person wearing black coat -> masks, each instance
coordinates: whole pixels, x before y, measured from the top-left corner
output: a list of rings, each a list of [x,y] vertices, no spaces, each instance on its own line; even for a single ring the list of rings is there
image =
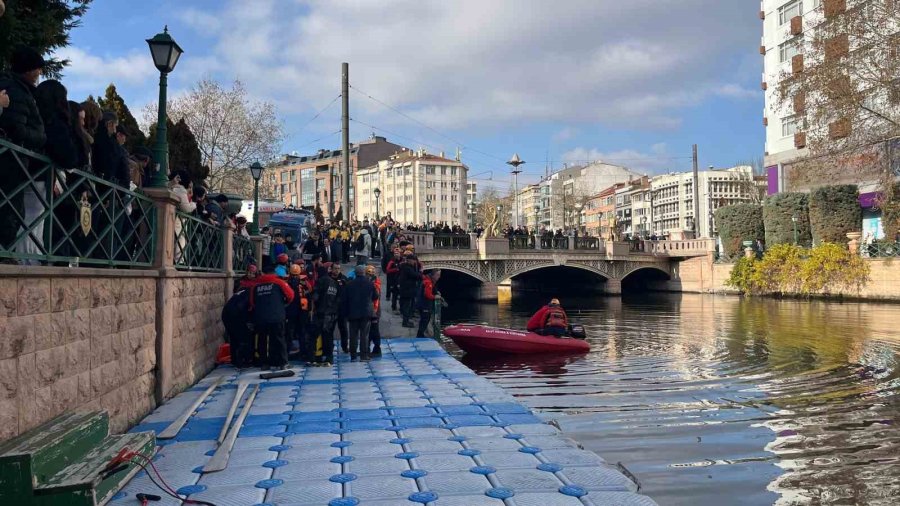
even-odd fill
[[[314,302],[314,319],[316,331],[322,338],[323,359],[324,365],[329,365],[333,362],[334,332],[341,303],[340,287],[334,277],[330,276],[327,268],[323,266],[319,268],[313,296]],[[314,333],[312,339],[316,338]]]
[[[265,367],[272,367],[276,369],[286,369],[288,360],[288,353],[285,335],[286,306],[290,304],[294,297],[294,292],[286,282],[275,276],[272,265],[265,268],[266,273],[258,278],[251,289],[249,306],[252,315],[252,319],[259,341],[260,354]]]
[[[349,349],[352,362],[358,358],[363,361],[369,361],[369,329],[371,320],[374,315],[374,303],[378,298],[378,293],[373,282],[365,275],[366,265],[356,265],[355,270],[355,278],[345,286],[345,295],[344,299],[345,311],[349,325]]]
[[[112,183],[117,183],[117,179],[119,154],[119,146],[115,136],[118,122],[115,112],[109,111],[104,111],[101,120],[93,134],[94,142],[92,148],[92,161],[93,171],[96,176]]]
[[[400,266],[398,277],[400,308],[403,319],[402,323],[402,327],[413,328],[416,326],[410,321],[413,315],[413,303],[417,294],[418,289],[421,278],[418,268],[418,262],[414,254],[406,257],[405,261]]]
[[[41,152],[45,146],[46,138],[43,122],[34,97],[35,86],[44,66],[44,62],[40,54],[32,48],[20,47],[14,51],[11,60],[11,72],[0,74],[0,90],[5,90],[9,100],[9,106],[3,109],[3,113],[0,117],[0,130],[7,140],[31,151]],[[17,216],[25,214],[25,193],[33,190],[27,190],[9,197],[5,204],[0,205],[0,248],[10,250],[22,224]],[[28,177],[10,152],[0,156],[0,188],[7,196]],[[26,170],[31,170],[27,156],[23,160]]]
[[[242,288],[234,292],[233,296],[228,300],[223,308],[221,316],[224,327],[228,335],[231,353],[231,363],[238,368],[243,368],[251,365],[252,359],[251,335],[248,327],[249,321],[249,301],[250,289]]]

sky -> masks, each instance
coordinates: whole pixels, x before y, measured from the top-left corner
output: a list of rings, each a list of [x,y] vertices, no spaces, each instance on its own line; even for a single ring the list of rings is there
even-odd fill
[[[733,0],[161,0],[152,2],[95,0],[79,27],[71,32],[71,45],[57,53],[72,60],[62,79],[73,98],[99,95],[112,81],[140,122],[140,110],[158,96],[158,78],[145,41],[166,26],[185,52],[169,78],[169,97],[183,93],[204,76],[225,83],[241,79],[251,99],[275,104],[286,134],[281,152],[313,153],[320,148],[339,149],[341,62],[350,63],[350,138],[355,142],[375,133],[407,147],[454,153],[458,146],[474,180],[485,186],[506,187],[510,179],[506,162],[516,151],[525,162],[519,185],[537,181],[547,169],[601,160],[650,174],[690,170],[691,144],[699,144],[699,166],[727,167],[761,157],[764,149],[763,94],[759,85],[763,66],[758,50],[761,27],[756,3]]]

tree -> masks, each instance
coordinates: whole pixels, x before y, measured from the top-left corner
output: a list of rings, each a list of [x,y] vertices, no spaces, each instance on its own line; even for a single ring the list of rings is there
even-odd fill
[[[69,64],[69,60],[47,57],[56,49],[69,45],[69,31],[81,25],[81,20],[92,0],[19,0],[7,2],[6,11],[0,21],[0,70],[7,70],[12,53],[17,46],[24,45],[35,49],[45,56],[46,65],[43,72],[45,76],[52,78],[60,78],[62,69]]]
[[[195,137],[202,156],[202,164],[209,167],[208,187],[213,190],[248,195],[252,194],[253,184],[248,168],[254,162],[259,161],[264,164],[276,156],[280,148],[283,137],[282,125],[276,116],[274,106],[270,103],[250,100],[242,83],[236,79],[229,90],[209,78],[203,78],[186,94],[169,102],[167,112],[172,121],[184,120]],[[145,124],[155,123],[157,104],[151,103],[142,110]]]
[[[791,72],[783,74],[774,94],[782,114],[796,114],[800,132],[797,139],[808,148],[809,156],[798,162],[786,176],[793,186],[817,186],[822,183],[855,183],[861,181],[881,181],[882,188],[889,188],[897,175],[889,170],[890,157],[883,154],[885,142],[900,136],[900,61],[897,54],[900,43],[896,25],[900,19],[900,2],[893,0],[871,0],[852,2],[841,0],[824,0],[823,5],[824,17],[822,22],[804,32],[801,53],[793,58]]]
[[[195,184],[201,184],[205,186],[205,180],[209,174],[209,168],[202,164],[200,151],[195,137],[186,123],[183,119],[174,124],[167,118],[167,136],[169,151],[169,169],[172,173],[177,170],[184,170],[188,173]],[[148,147],[152,149],[156,142],[157,134],[157,128],[154,124],[150,129],[150,134],[147,140]]]
[[[476,224],[486,227],[496,211],[498,205],[502,206],[502,211],[499,215],[498,225],[502,230],[510,223],[512,198],[508,196],[504,197],[500,195],[496,188],[492,186],[487,186],[481,192],[475,211],[475,220]]]
[[[98,100],[98,104],[101,109],[114,111],[117,116],[119,125],[125,129],[128,137],[125,146],[130,153],[136,147],[146,144],[146,137],[139,127],[137,122],[131,113],[124,100],[117,92],[115,85],[111,83],[105,90],[105,96]]]

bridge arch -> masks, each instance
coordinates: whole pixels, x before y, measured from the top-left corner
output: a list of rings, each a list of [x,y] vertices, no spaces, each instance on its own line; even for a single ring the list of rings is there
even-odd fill
[[[451,271],[463,274],[478,281],[478,282],[482,284],[490,282],[479,273],[465,267],[459,265],[437,262],[425,262],[425,268],[426,272],[430,270],[439,269],[443,271]]]
[[[621,280],[624,281],[634,274],[635,274],[641,271],[650,272],[663,275],[668,279],[670,279],[672,275],[670,271],[661,267],[657,265],[641,265],[628,270],[622,275]]]
[[[510,284],[513,278],[530,272],[538,271],[543,269],[564,267],[589,272],[602,277],[606,282],[614,277],[611,274],[602,269],[589,265],[578,263],[542,263],[544,264],[530,265],[513,270],[505,275],[505,279],[500,282],[500,284]]]

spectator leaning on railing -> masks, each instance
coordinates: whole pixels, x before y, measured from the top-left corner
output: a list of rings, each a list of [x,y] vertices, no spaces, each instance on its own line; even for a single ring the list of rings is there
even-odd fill
[[[6,91],[2,102],[6,103],[0,116],[0,132],[11,142],[33,151],[42,151],[46,141],[43,123],[34,98],[34,90],[44,65],[41,55],[32,48],[20,47],[14,51],[11,61],[11,71],[0,75],[0,90]],[[5,201],[0,201],[0,247],[8,250],[12,247],[21,225],[16,215],[25,215],[25,193],[33,193],[33,188],[26,192],[20,192]],[[7,195],[24,180],[28,178],[28,174],[22,173],[18,163],[10,152],[0,157],[0,187]],[[22,163],[28,164],[26,157]]]

